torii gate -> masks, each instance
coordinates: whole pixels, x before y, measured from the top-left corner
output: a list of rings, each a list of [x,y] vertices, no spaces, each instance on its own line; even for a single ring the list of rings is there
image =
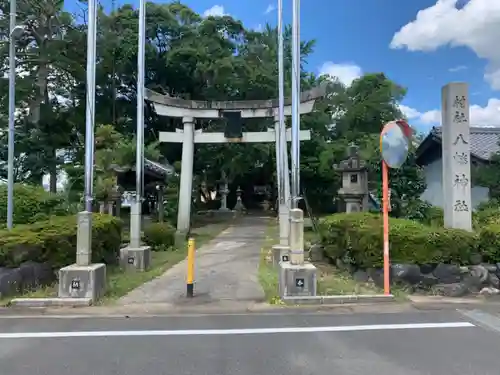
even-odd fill
[[[178,208],[177,234],[183,236],[187,234],[190,228],[191,200],[192,190],[194,147],[195,143],[260,143],[277,142],[279,118],[278,108],[279,104],[277,99],[269,100],[237,101],[197,101],[180,99],[157,93],[151,90],[146,90],[146,97],[154,106],[156,113],[161,116],[182,118],[183,129],[176,129],[176,132],[159,132],[159,142],[182,143],[182,152],[181,171]],[[232,120],[233,128],[226,127],[226,132],[202,132],[202,129],[194,131],[194,122],[196,118],[210,119],[225,118]],[[275,128],[264,132],[242,132],[241,118],[269,118],[274,117]],[[311,90],[301,93],[300,110],[301,114],[311,113],[316,100],[325,95],[325,86],[320,86]],[[300,130],[300,141],[311,140],[310,130]],[[291,100],[287,99],[285,103],[284,116],[291,116]],[[287,141],[291,141],[291,132],[288,128],[286,134]],[[287,198],[289,195],[289,182],[286,182]]]

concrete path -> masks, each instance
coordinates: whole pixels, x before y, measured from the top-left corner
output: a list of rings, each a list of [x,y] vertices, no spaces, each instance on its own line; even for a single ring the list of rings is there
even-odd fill
[[[330,374],[353,375],[379,374],[390,375],[498,375],[500,367],[498,344],[499,340],[500,318],[489,314],[465,316],[457,312],[435,312],[426,313],[325,315],[305,314],[264,315],[256,314],[179,316],[144,318],[116,318],[64,319],[56,318],[0,319],[0,374],[17,375],[135,375],[139,374],[170,375],[317,375]]]
[[[269,219],[256,217],[243,217],[207,244],[197,250],[195,265],[195,297],[191,299],[186,299],[186,279],[187,261],[183,261],[171,268],[161,276],[143,285],[120,299],[118,303],[122,305],[156,303],[163,303],[175,305],[187,304],[191,305],[216,304],[231,301],[238,302],[263,301],[264,293],[258,281],[258,270],[260,259],[260,252],[264,241]]]

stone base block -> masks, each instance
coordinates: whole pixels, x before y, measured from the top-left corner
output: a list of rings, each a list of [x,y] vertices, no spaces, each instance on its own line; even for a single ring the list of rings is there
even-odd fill
[[[287,262],[290,260],[289,257],[290,247],[286,245],[285,245],[277,244],[279,245],[274,245],[272,248],[272,252],[273,266],[277,267],[280,263],[281,262]]]
[[[148,270],[151,264],[151,246],[143,246],[138,248],[134,248],[127,246],[127,247],[120,249],[120,263],[121,267],[130,270],[144,271]]]
[[[316,296],[317,292],[317,269],[313,264],[306,262],[300,265],[295,265],[288,262],[281,262],[279,265],[279,293],[281,298],[287,297],[304,296]]]
[[[103,296],[106,288],[106,265],[100,263],[98,264],[92,264],[85,266],[74,264],[64,267],[59,270],[59,283],[58,296],[61,298],[85,298],[90,299],[94,302]]]

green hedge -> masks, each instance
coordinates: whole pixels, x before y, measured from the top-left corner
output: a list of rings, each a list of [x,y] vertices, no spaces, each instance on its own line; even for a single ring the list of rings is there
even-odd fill
[[[491,263],[500,263],[500,222],[499,222],[486,225],[481,228],[479,239],[479,253],[482,254],[484,261]]]
[[[48,262],[55,269],[74,263],[76,259],[76,249],[77,223],[76,216],[68,216],[64,217],[53,217],[46,221],[42,221],[31,224],[15,226],[12,231],[0,230],[0,266],[15,267],[26,261],[32,261],[41,263]],[[92,226],[92,258],[93,262],[115,263],[117,259],[121,244],[121,221],[109,215],[94,214]]]
[[[14,205],[13,220],[14,224],[24,224],[33,223],[42,220],[47,220],[52,215],[64,214],[61,207],[65,200],[63,196],[59,194],[52,194],[46,191],[40,186],[36,186],[16,184],[14,187]],[[7,216],[7,185],[0,185],[0,226],[4,227]]]
[[[444,262],[444,263],[467,264],[472,254],[478,251],[479,235],[462,230],[431,227],[411,220],[390,218],[390,254],[392,263],[406,263],[423,264]],[[383,224],[381,215],[366,213],[353,213],[351,214],[335,214],[321,220],[319,225],[323,244],[326,252],[331,258],[340,258],[348,261],[361,268],[382,267],[383,263]]]
[[[153,248],[153,250],[165,250],[165,249],[173,246],[175,242],[175,228],[168,223],[152,223],[145,227],[144,232],[143,238],[145,243]]]

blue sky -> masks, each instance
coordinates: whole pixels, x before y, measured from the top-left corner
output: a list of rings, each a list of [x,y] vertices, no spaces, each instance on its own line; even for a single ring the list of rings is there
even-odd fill
[[[497,42],[500,37],[500,0],[322,0],[303,0],[301,6],[301,39],[317,39],[316,49],[309,61],[309,70],[334,74],[347,83],[360,74],[370,72],[383,72],[395,81],[409,89],[402,106],[413,124],[423,132],[440,123],[440,94],[442,86],[451,81],[463,81],[469,84],[471,111],[471,125],[486,126],[500,126],[500,98],[500,64],[500,49]],[[276,24],[277,16],[275,8],[277,2],[268,0],[187,0],[183,1],[199,13],[228,14],[243,21],[247,27],[258,28],[267,23]],[[284,21],[291,23],[291,0],[285,0]],[[116,4],[125,4],[126,0],[116,0]],[[100,0],[108,6],[112,0]]]

